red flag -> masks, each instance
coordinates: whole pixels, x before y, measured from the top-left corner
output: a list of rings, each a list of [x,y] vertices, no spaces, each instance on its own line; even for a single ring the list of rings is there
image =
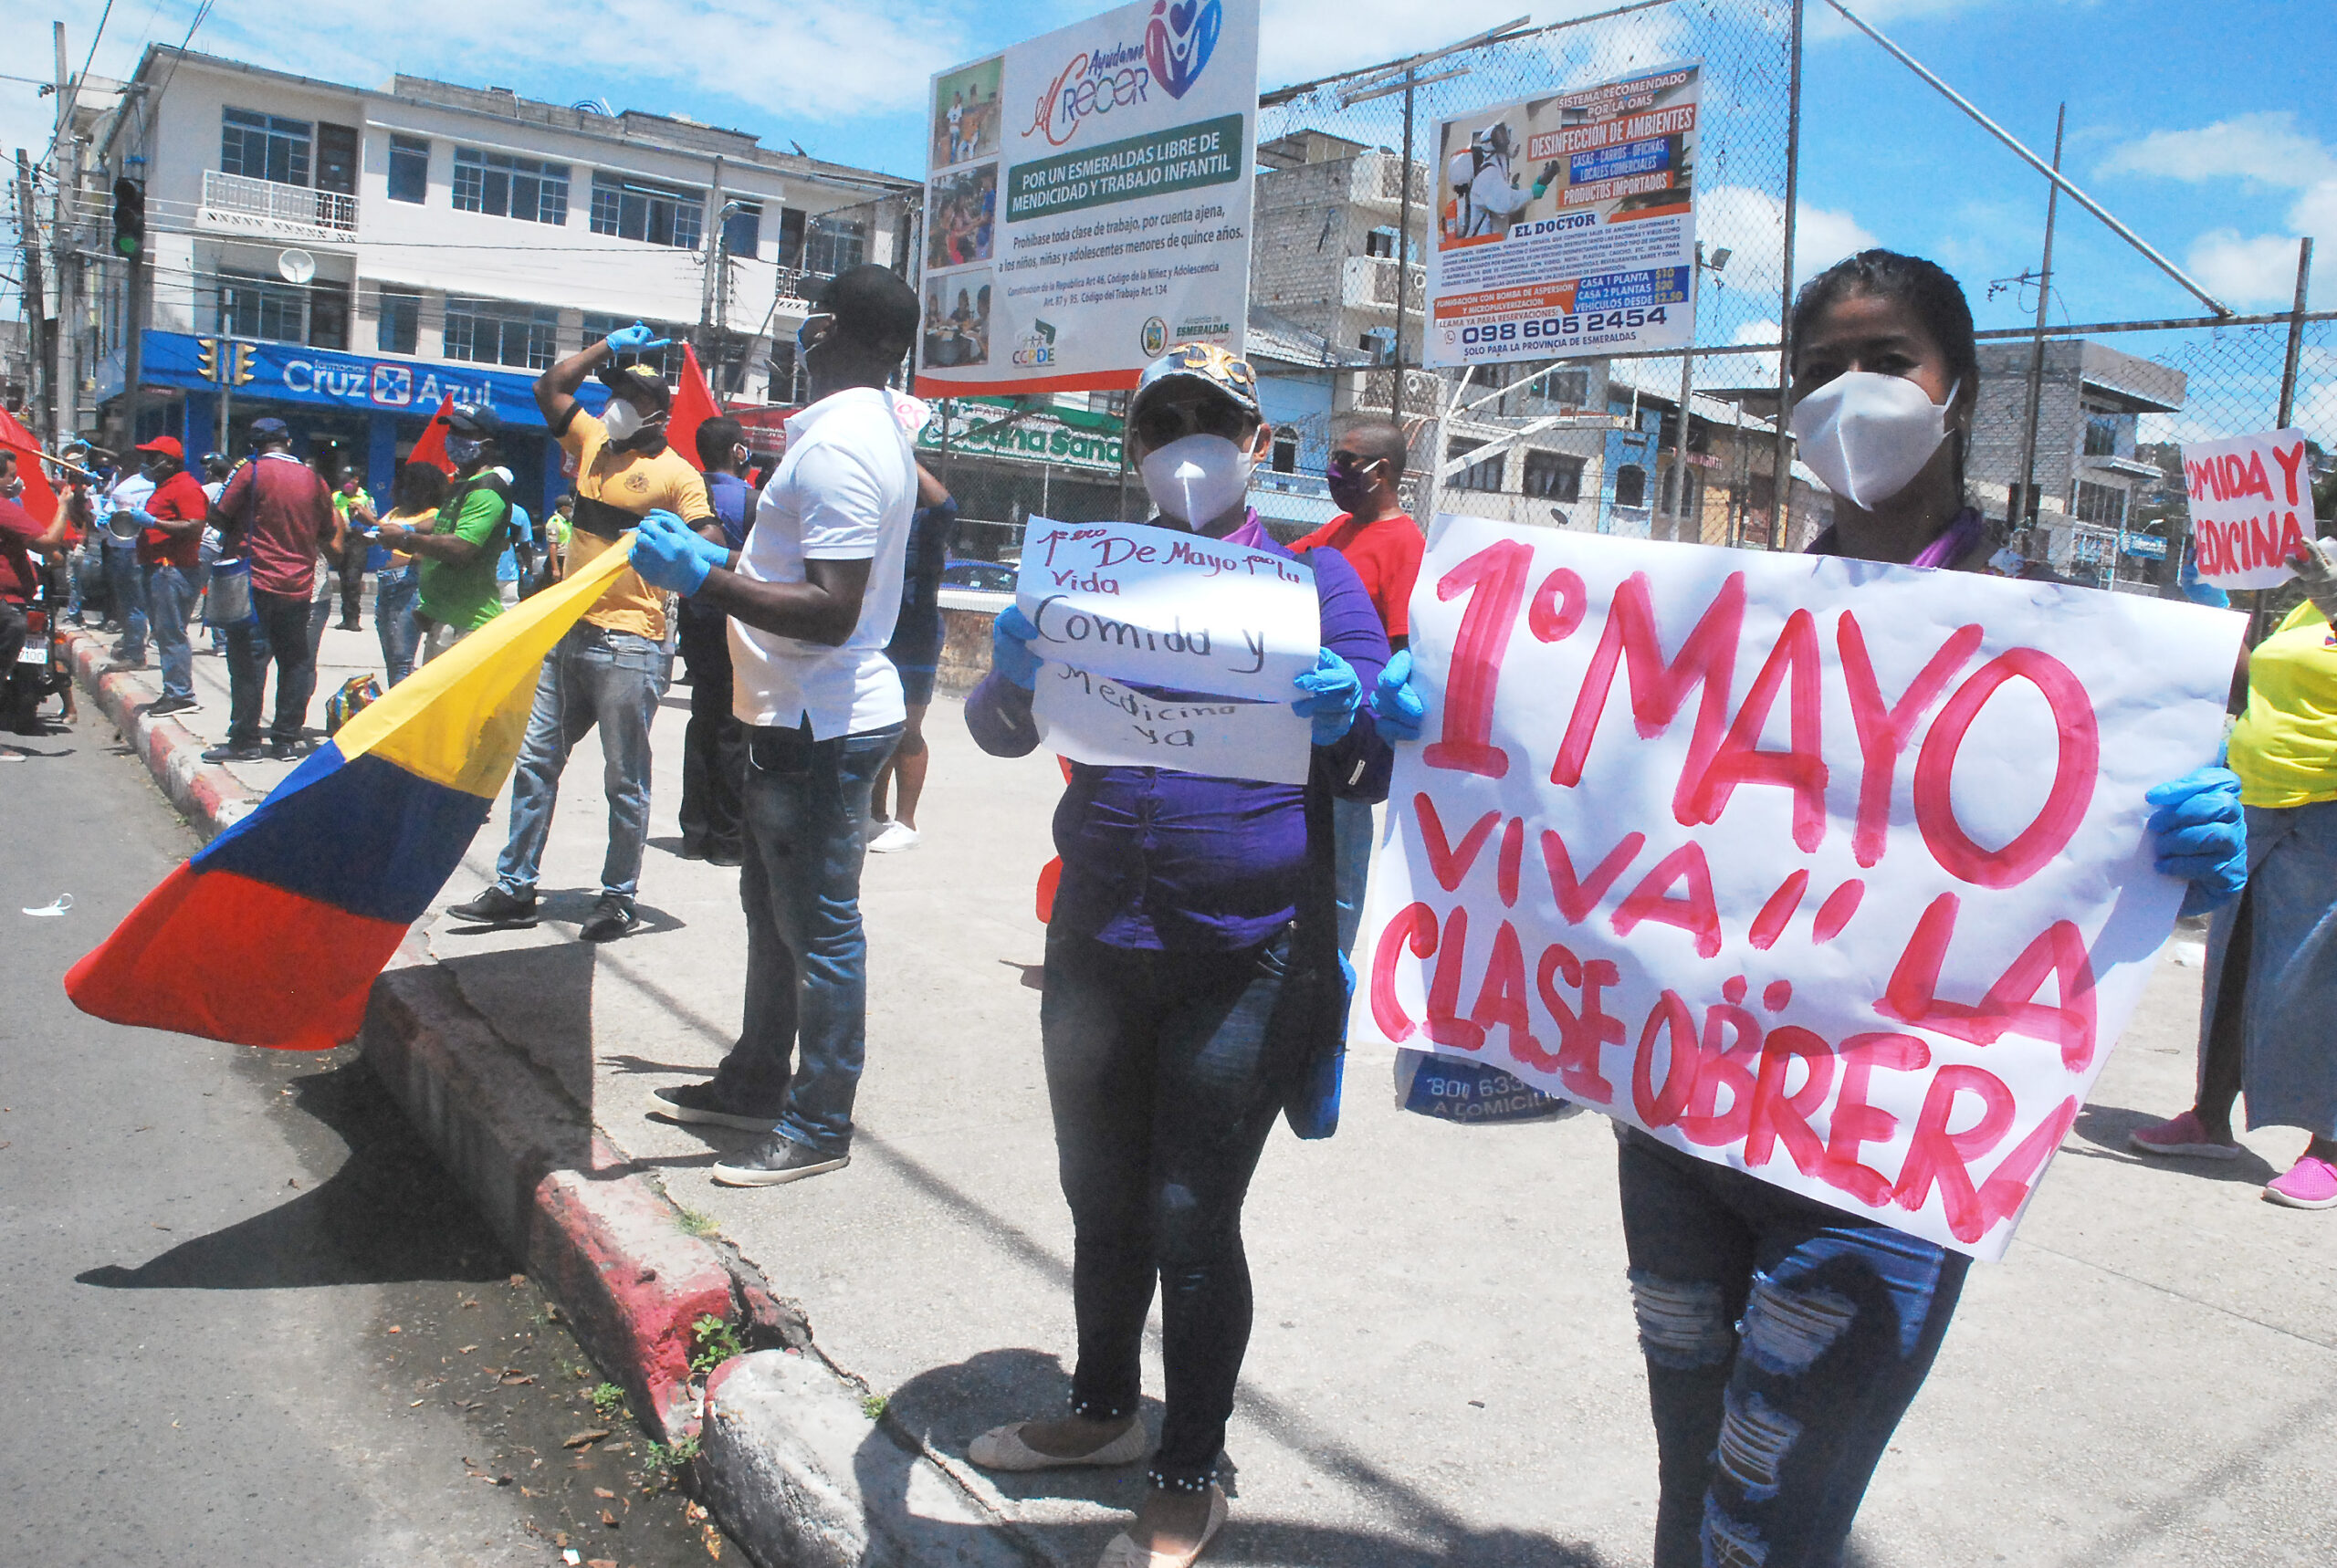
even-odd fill
[[[668,444],[694,466],[701,468],[696,445],[697,428],[706,421],[718,416],[720,413],[691,346],[686,343],[683,375],[669,414],[666,432]]]
[[[58,500],[39,460],[41,449],[33,434],[4,409],[0,409],[0,444],[19,453],[17,471],[24,483],[20,504],[41,525],[47,527],[56,517]]]
[[[431,464],[451,476],[456,471],[456,465],[446,456],[445,444],[453,402],[452,396],[450,392],[442,399],[442,402],[410,454],[406,461]]]

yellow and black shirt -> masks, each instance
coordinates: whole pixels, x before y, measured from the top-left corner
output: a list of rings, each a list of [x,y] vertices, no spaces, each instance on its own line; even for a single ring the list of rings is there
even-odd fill
[[[566,570],[571,573],[593,560],[654,509],[672,511],[694,526],[715,517],[700,473],[669,445],[650,453],[611,445],[604,423],[578,405],[553,433],[576,462],[576,502]],[[583,618],[595,625],[662,642],[666,632],[663,594],[629,570],[620,574]]]

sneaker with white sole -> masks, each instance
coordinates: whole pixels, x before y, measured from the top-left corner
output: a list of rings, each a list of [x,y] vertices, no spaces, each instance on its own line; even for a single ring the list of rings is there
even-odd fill
[[[850,1164],[849,1153],[825,1154],[776,1132],[744,1155],[720,1162],[711,1167],[711,1179],[719,1186],[760,1186],[781,1185],[842,1168]]]
[[[2337,1165],[2310,1154],[2300,1156],[2289,1171],[2266,1185],[2263,1197],[2274,1203],[2300,1209],[2320,1210],[2337,1207]]]
[[[866,845],[870,853],[896,852],[914,848],[922,839],[918,831],[895,819],[889,822]]]
[[[659,1104],[651,1108],[651,1113],[684,1123],[720,1126],[766,1134],[776,1130],[780,1118],[777,1113],[755,1114],[722,1099],[710,1082],[656,1088],[653,1092]]]
[[[2129,1135],[2129,1145],[2140,1153],[2163,1157],[2193,1157],[2228,1160],[2237,1158],[2242,1151],[2237,1142],[2213,1138],[2195,1110],[2188,1110],[2169,1120],[2134,1130]]]

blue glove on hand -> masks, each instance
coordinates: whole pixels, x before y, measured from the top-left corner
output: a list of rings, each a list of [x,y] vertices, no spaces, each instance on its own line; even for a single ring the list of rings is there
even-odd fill
[[[632,561],[633,568],[650,586],[688,596],[697,591],[713,568],[727,563],[729,551],[700,536],[672,511],[658,509],[646,513],[637,529]]]
[[[619,355],[632,354],[636,355],[670,346],[672,340],[655,337],[653,330],[637,320],[634,325],[609,334],[605,340],[613,353]]]
[[[1044,660],[1028,645],[1039,633],[1018,606],[1011,606],[994,619],[992,669],[1026,692],[1034,689],[1036,677]]]
[[[1414,664],[1410,650],[1397,651],[1380,674],[1369,703],[1379,729],[1392,740],[1415,741],[1420,737],[1427,715],[1426,704],[1410,684]]]
[[[1312,743],[1317,746],[1334,745],[1348,732],[1363,699],[1360,677],[1352,665],[1340,655],[1326,648],[1321,648],[1315,668],[1294,678],[1294,685],[1308,695],[1292,702],[1294,713],[1312,720]]]
[[[2231,901],[2244,887],[2248,874],[2246,834],[2239,779],[2227,768],[2208,767],[2149,789],[2144,800],[2156,809],[2146,824],[2154,839],[2154,870],[2189,883],[2180,913],[2185,916],[2208,912]]]
[[[2211,608],[2227,609],[2230,607],[2229,596],[2223,589],[2205,581],[2199,575],[2196,556],[2186,549],[2178,575],[2178,585],[2185,597],[2192,602]]]

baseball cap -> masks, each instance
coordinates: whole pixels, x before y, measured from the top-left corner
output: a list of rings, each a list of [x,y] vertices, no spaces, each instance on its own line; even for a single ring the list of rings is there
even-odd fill
[[[1236,358],[1219,346],[1190,342],[1174,347],[1149,364],[1143,372],[1128,410],[1131,416],[1159,388],[1196,382],[1224,394],[1252,416],[1262,416],[1255,373],[1245,361]]]
[[[615,394],[627,396],[628,401],[648,400],[660,408],[670,408],[672,399],[670,390],[657,371],[647,365],[637,362],[620,365],[612,361],[600,365],[596,377]]]
[[[254,421],[248,429],[254,440],[279,439],[289,439],[288,427],[283,420],[271,416],[265,416]]]
[[[457,403],[450,411],[447,423],[450,431],[475,439],[491,439],[499,434],[501,421],[490,406]]]
[[[183,444],[177,438],[162,435],[146,443],[141,444],[134,449],[142,452],[155,453],[183,461],[184,455]]]

